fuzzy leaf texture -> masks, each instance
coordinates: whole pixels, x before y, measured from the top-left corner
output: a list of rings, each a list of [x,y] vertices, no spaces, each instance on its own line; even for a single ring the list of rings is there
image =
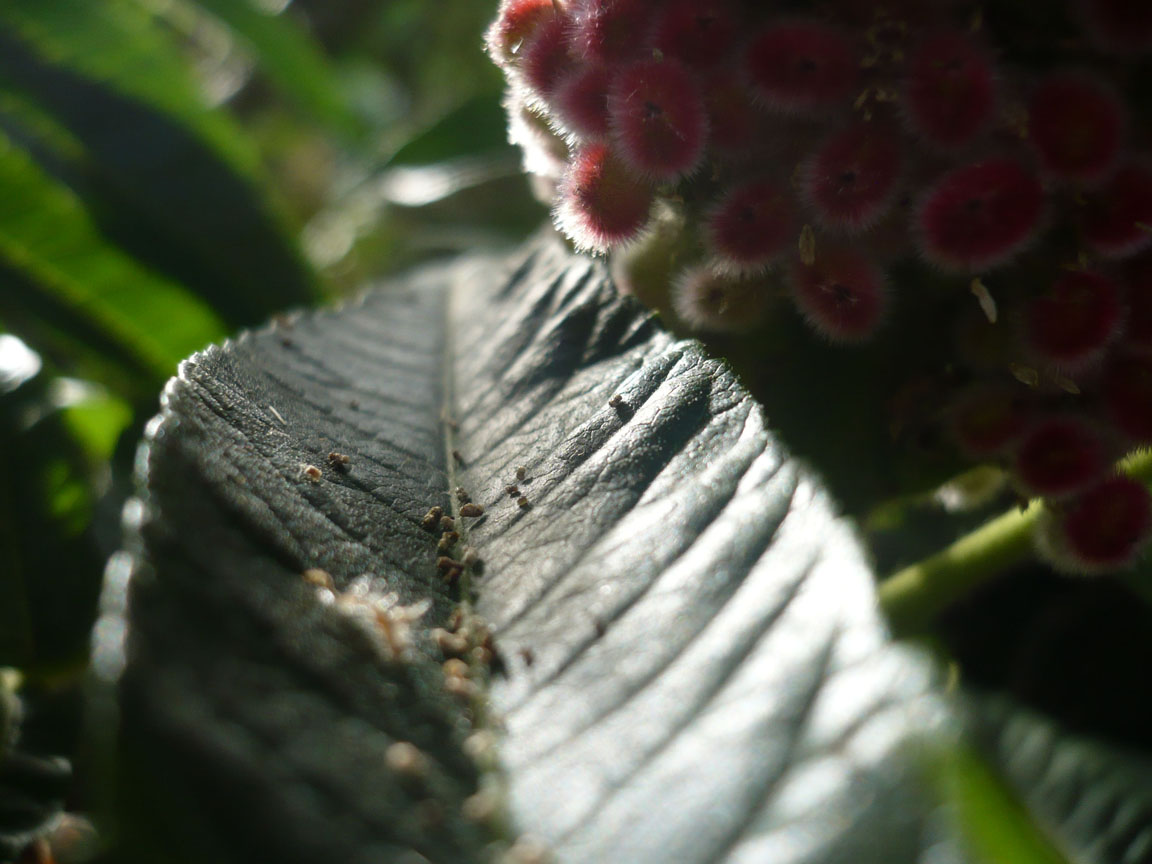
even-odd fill
[[[1072,732],[1048,718],[1025,709],[1004,698],[974,698],[969,705],[970,736],[979,743],[1054,840],[1069,853],[1069,860],[1086,864],[1138,864],[1152,860],[1152,793],[1147,782],[1152,770],[1147,754]]]
[[[112,560],[93,662],[104,692],[94,727],[116,731],[119,838],[126,860],[481,862],[524,831],[539,838],[560,862],[884,862],[918,862],[933,842],[924,832],[928,801],[919,760],[924,744],[948,729],[927,665],[887,642],[862,551],[815,476],[778,445],[760,409],[725,367],[691,341],[677,340],[610,286],[601,263],[572,257],[553,239],[538,240],[508,258],[473,256],[381,286],[347,308],[310,314],[193,356],[169,385],[142,452],[142,497],[127,510],[127,549]],[[463,486],[486,513],[464,521],[485,568],[472,584],[474,612],[490,625],[505,668],[480,681],[488,708],[450,696],[430,629],[448,621],[456,600],[436,569],[436,540],[419,522],[432,504],[449,511],[453,487]],[[341,590],[364,572],[405,604],[432,601],[400,660],[300,577],[307,568],[324,568]],[[493,719],[499,771],[476,759],[469,737]],[[396,771],[395,742],[412,742],[423,754],[421,772]],[[507,813],[478,816],[474,795],[481,787],[499,790]],[[349,456],[346,467],[325,462],[332,450]],[[517,482],[526,507],[504,492]]]

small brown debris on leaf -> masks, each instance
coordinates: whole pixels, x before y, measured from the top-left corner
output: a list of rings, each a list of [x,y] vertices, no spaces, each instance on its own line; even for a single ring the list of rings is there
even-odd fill
[[[461,746],[464,752],[474,760],[479,762],[488,761],[495,755],[496,739],[492,732],[486,730],[482,730],[473,733],[466,738]]]
[[[438,543],[437,553],[444,554],[451,550],[459,541],[460,537],[459,533],[455,531],[448,531],[442,535]]]
[[[542,840],[532,835],[525,834],[520,836],[499,860],[499,864],[553,864],[554,859]]]
[[[478,823],[487,821],[495,816],[498,810],[499,804],[498,796],[492,790],[482,790],[466,798],[461,806],[461,812],[465,819]]]
[[[465,701],[470,700],[478,694],[479,689],[475,683],[467,678],[456,676],[447,676],[444,680],[444,687],[447,692]]]
[[[535,660],[534,651],[529,647],[523,647],[519,649],[518,654],[526,666],[531,667]]]
[[[321,469],[314,465],[306,464],[301,467],[301,475],[310,482],[315,484],[320,482],[323,476]]]
[[[439,556],[436,563],[438,569],[442,572],[447,572],[454,568],[462,569],[463,565],[459,561],[447,556]]]
[[[302,577],[304,581],[312,585],[330,590],[335,591],[334,583],[329,573],[321,568],[309,568],[302,573]]]
[[[419,777],[425,773],[427,766],[427,761],[423,753],[414,745],[408,742],[395,742],[388,747],[385,753],[386,766],[394,773]]]
[[[463,505],[471,502],[471,497],[462,486],[457,486],[455,489],[455,494],[459,504]]]
[[[437,646],[446,657],[460,657],[468,650],[468,641],[465,637],[442,628],[434,628],[429,634]]]
[[[446,515],[440,518],[439,527],[442,532],[452,532],[455,528],[455,523],[452,517]]]
[[[623,403],[623,399],[621,395],[617,393],[610,398],[608,402],[609,406],[613,408],[619,408]]]
[[[515,498],[521,493],[518,486],[509,484],[511,485],[505,485],[504,489],[505,493],[511,497]]]
[[[531,505],[528,498],[522,495],[517,500],[517,505],[522,509],[529,509]]]
[[[443,509],[438,506],[432,506],[422,519],[421,526],[426,531],[434,532],[438,527],[443,514]]]
[[[335,451],[328,453],[327,460],[329,466],[338,471],[345,472],[349,471],[350,457],[346,454]]]
[[[527,475],[527,470],[526,466],[519,466],[516,468],[515,475],[517,480],[522,482],[526,479]]]
[[[442,671],[446,677],[460,677],[465,678],[469,677],[470,669],[467,663],[458,658],[451,658],[442,663]]]
[[[463,456],[459,450],[452,450],[452,456],[456,463],[462,467],[466,467],[467,463]]]
[[[484,509],[479,505],[470,502],[462,506],[459,512],[462,517],[478,517],[484,514]]]

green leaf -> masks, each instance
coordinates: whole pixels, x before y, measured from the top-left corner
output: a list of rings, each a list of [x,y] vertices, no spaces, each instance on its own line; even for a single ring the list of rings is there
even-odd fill
[[[1050,846],[1067,850],[1067,858],[1035,858],[1041,864],[1053,861],[1099,862],[1103,864],[1143,864],[1152,858],[1152,761],[1146,753],[1077,733],[1004,697],[972,697],[968,721],[975,741],[1000,780],[999,795],[1014,798],[1016,807],[1028,807],[1033,835],[1043,834]],[[1003,857],[995,860],[1021,862],[1033,859]]]
[[[171,373],[182,356],[225,334],[225,326],[202,301],[133,260],[103,237],[77,196],[38,167],[4,135],[0,133],[0,197],[20,205],[0,209],[0,321],[55,357],[69,372],[99,379],[131,398],[143,398]]]
[[[92,481],[93,463],[66,423],[53,384],[43,372],[18,381],[6,380],[0,369],[0,470],[6,482],[0,487],[0,666],[42,667],[84,656],[99,590],[102,554],[90,529],[98,495]],[[28,352],[11,334],[0,334],[0,364],[11,359],[20,351]]]
[[[449,111],[425,129],[412,137],[390,157],[387,167],[428,165],[463,158],[473,158],[480,154],[502,151],[518,162],[518,151],[507,142],[507,128],[499,93],[485,92],[469,99]]]
[[[51,160],[64,158],[68,179],[88,205],[104,232],[136,257],[189,286],[207,300],[229,324],[255,323],[274,310],[314,299],[312,277],[259,187],[256,159],[246,141],[220,111],[209,111],[196,93],[189,68],[181,61],[179,49],[135,4],[122,0],[98,4],[53,0],[20,0],[0,6],[0,88],[5,88],[67,130],[81,152],[79,158],[52,152],[50,139],[32,151],[49,169],[58,170]]]
[[[611,287],[602,265],[569,255],[553,238],[508,258],[475,256],[399,280],[348,308],[308,315],[195,356],[171,384],[147,442],[144,496],[124,554],[113,560],[94,661],[107,692],[119,694],[120,823],[129,860],[232,861],[398,860],[412,851],[431,861],[478,862],[523,831],[542,837],[560,860],[650,862],[772,861],[913,864],[923,851],[924,791],[916,755],[942,719],[928,670],[913,655],[890,647],[874,606],[870,571],[848,525],[837,517],[820,481],[779,446],[760,410],[727,369],[693,342],[676,340]],[[453,698],[442,662],[453,649],[430,628],[448,626],[455,608],[472,634],[488,621],[500,656],[466,651],[476,695]],[[437,535],[420,527],[432,504],[450,511],[485,564],[455,588],[438,573]],[[402,652],[394,647],[367,590],[429,605]],[[424,767],[415,776],[394,758],[397,741],[415,744]],[[328,571],[341,598],[301,577],[311,567]],[[485,509],[479,519],[464,515],[456,485]]]
[[[956,809],[962,833],[978,864],[1070,864],[1070,860],[1053,846],[1051,839],[1044,834],[1015,792],[978,753],[965,747],[958,747],[951,755],[944,769],[944,780]]]
[[[357,138],[364,126],[349,106],[327,61],[304,32],[285,15],[272,15],[257,8],[248,0],[195,0],[197,5],[227,25],[254,54],[260,67],[277,87],[316,119],[348,138]]]

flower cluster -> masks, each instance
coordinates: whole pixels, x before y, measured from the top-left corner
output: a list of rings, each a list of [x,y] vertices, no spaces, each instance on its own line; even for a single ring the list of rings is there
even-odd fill
[[[705,331],[755,328],[781,290],[812,329],[831,344],[857,344],[881,335],[901,292],[917,290],[916,279],[893,279],[894,268],[921,273],[924,284],[974,295],[994,339],[966,339],[960,325],[940,338],[956,340],[968,383],[948,400],[942,421],[965,456],[1007,466],[1020,493],[1047,499],[1043,549],[1069,569],[1097,572],[1129,565],[1152,534],[1152,500],[1143,485],[1115,474],[1116,460],[1152,439],[1152,165],[1133,98],[1140,58],[1152,52],[1152,4],[1144,0],[1068,0],[1044,5],[1044,31],[1013,13],[1021,4],[951,0],[825,0],[808,4],[725,0],[505,0],[487,35],[488,52],[506,73],[511,136],[552,202],[555,224],[578,248],[599,254],[654,242],[663,224],[675,223],[679,238],[670,304],[685,324]]]

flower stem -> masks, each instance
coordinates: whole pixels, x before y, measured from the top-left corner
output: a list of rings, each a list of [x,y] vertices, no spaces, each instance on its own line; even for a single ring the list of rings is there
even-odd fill
[[[895,573],[878,587],[879,601],[895,636],[901,638],[922,636],[931,631],[939,613],[976,587],[1012,566],[1025,560],[1033,553],[1032,528],[1045,507],[1040,501],[1033,501],[1025,511],[1015,510],[1005,513],[959,539],[943,550]],[[1141,452],[1121,462],[1119,467],[1124,473],[1146,482],[1152,481],[1152,452]],[[1137,587],[1146,580],[1136,573]]]

